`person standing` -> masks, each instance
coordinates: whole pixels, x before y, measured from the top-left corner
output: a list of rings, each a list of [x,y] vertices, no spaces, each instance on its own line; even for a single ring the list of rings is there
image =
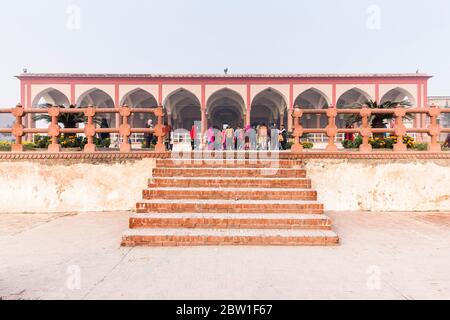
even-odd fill
[[[214,132],[214,150],[220,151],[218,150],[223,150],[223,133],[224,132],[220,131],[219,127],[215,126],[214,128],[213,126]]]
[[[444,143],[444,147],[449,148],[450,148],[450,134],[448,134],[446,139]]]
[[[240,151],[244,150],[245,144],[245,133],[242,127],[240,126],[238,126],[234,133],[236,141],[236,149]]]
[[[253,127],[249,126],[248,125],[248,130],[246,133],[246,134],[249,139],[249,146],[250,150],[256,150],[257,148],[257,130],[255,124]]]
[[[168,150],[172,150],[171,136],[172,128],[169,124],[166,123],[164,127],[165,139],[166,149]]]
[[[345,140],[350,141],[354,141],[354,134],[352,133],[345,133]],[[351,123],[349,122],[347,122],[345,128],[346,129],[353,129],[353,127]]]
[[[281,129],[279,133],[280,149],[282,150],[286,150],[287,144],[287,132],[284,126],[285,125],[281,125]]]
[[[269,134],[269,138],[270,150],[279,150],[279,141],[278,139],[279,131],[275,124],[276,123],[272,123],[270,127]]]
[[[109,128],[109,126],[106,118],[102,118],[101,121],[100,129],[101,128]],[[102,132],[101,134],[100,132],[100,139],[103,141],[110,138],[110,133],[106,133]]]
[[[231,126],[227,126],[227,127],[225,130],[225,146],[226,150],[234,150],[234,131],[232,127]]]
[[[145,148],[150,148],[154,137],[153,132],[149,132],[144,134],[145,142]],[[147,121],[147,129],[154,129],[153,122],[152,118]]]
[[[198,145],[198,129],[195,123],[194,123],[191,128],[190,133],[191,145],[193,151],[194,149],[195,151],[196,147],[200,147]]]
[[[258,148],[261,150],[267,150],[268,146],[268,129],[265,123],[264,123],[259,126],[257,134],[258,138]]]
[[[210,150],[214,150],[214,142],[215,140],[214,129],[213,127],[209,127],[206,133],[206,139],[207,149]]]

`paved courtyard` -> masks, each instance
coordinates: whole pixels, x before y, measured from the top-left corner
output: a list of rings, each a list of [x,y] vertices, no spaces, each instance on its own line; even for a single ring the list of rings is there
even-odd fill
[[[6,299],[295,299],[450,299],[450,214],[420,213],[328,213],[334,223],[334,230],[341,236],[341,245],[337,247],[203,247],[181,248],[119,248],[122,231],[127,229],[129,212],[114,212],[109,213],[55,214],[1,214],[0,219],[0,297]]]

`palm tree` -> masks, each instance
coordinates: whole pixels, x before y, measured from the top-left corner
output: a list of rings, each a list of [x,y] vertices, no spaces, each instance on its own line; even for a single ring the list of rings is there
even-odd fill
[[[387,101],[379,104],[377,101],[369,100],[363,103],[357,103],[351,108],[360,108],[365,107],[371,109],[393,109],[397,107],[407,107],[413,105],[409,101],[405,100],[400,102]],[[372,114],[369,118],[369,124],[374,128],[385,128],[385,120],[391,120],[394,116],[391,114]],[[345,119],[346,123],[351,125],[355,123],[360,122],[362,118],[359,114],[346,115]],[[413,119],[412,115],[407,113],[405,117],[407,119]]]
[[[62,123],[64,128],[77,128],[77,125],[81,123],[87,123],[87,118],[82,111],[78,113],[60,113],[57,119],[58,123]],[[49,124],[52,120],[52,117],[47,114],[40,114],[33,117],[33,120],[35,121],[46,120]],[[101,119],[95,116],[93,120],[95,124],[101,124]],[[49,103],[42,106],[45,108],[53,107]],[[77,108],[76,105],[70,105],[69,108],[72,109]],[[76,134],[68,134],[68,136],[76,136]],[[58,106],[61,108],[66,108],[63,106]]]

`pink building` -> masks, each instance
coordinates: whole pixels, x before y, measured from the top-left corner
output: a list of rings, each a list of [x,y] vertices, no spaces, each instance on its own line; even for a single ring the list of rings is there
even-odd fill
[[[369,100],[374,100],[379,102],[408,100],[413,107],[421,108],[427,106],[427,85],[431,76],[424,74],[245,74],[218,75],[212,74],[192,74],[188,75],[170,74],[32,74],[26,73],[18,76],[21,83],[21,103],[27,108],[36,108],[44,104],[62,105],[67,106],[73,104],[82,107],[89,105],[109,108],[125,104],[134,108],[163,106],[166,114],[166,122],[175,129],[182,128],[189,129],[194,121],[201,121],[204,128],[214,125],[219,126],[225,123],[235,126],[264,122],[269,123],[283,124],[290,130],[292,126],[289,115],[295,105],[305,108],[315,108],[320,109],[335,106],[339,108],[347,107]],[[319,115],[310,115],[304,121],[304,127],[324,127],[327,120]],[[132,120],[133,126],[142,127],[147,119],[137,114]],[[418,115],[409,125],[420,126],[425,125],[425,118]],[[110,116],[107,120],[110,127],[117,125],[118,119]],[[36,126],[29,115],[26,123],[30,127]],[[343,126],[342,119],[338,119],[338,125]]]

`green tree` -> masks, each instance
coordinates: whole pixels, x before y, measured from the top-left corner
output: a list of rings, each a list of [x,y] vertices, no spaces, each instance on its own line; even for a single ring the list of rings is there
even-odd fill
[[[64,128],[77,128],[77,125],[81,123],[87,123],[87,118],[82,111],[78,113],[60,113],[57,118],[58,122],[62,124]],[[50,123],[52,119],[48,114],[40,114],[33,117],[33,120],[37,121],[44,120]],[[94,123],[100,125],[101,123],[101,119],[97,117],[93,118]],[[67,108],[72,109],[78,108],[74,105],[71,105]],[[52,105],[48,104],[43,107],[46,108],[52,107]],[[69,134],[66,136],[76,136],[76,134]],[[61,108],[66,108],[63,106],[58,106]]]
[[[379,104],[377,101],[370,100],[363,103],[357,103],[350,108],[359,109],[365,107],[371,109],[393,109],[397,107],[407,107],[412,105],[409,101],[394,102],[392,101],[387,101]],[[394,118],[393,114],[372,114],[369,118],[369,123],[372,128],[385,128],[385,122],[386,120],[390,121]],[[346,124],[352,125],[361,121],[362,119],[359,114],[351,114],[344,117]],[[413,119],[413,115],[406,113],[405,119]],[[374,134],[374,136],[383,136],[383,134]]]

